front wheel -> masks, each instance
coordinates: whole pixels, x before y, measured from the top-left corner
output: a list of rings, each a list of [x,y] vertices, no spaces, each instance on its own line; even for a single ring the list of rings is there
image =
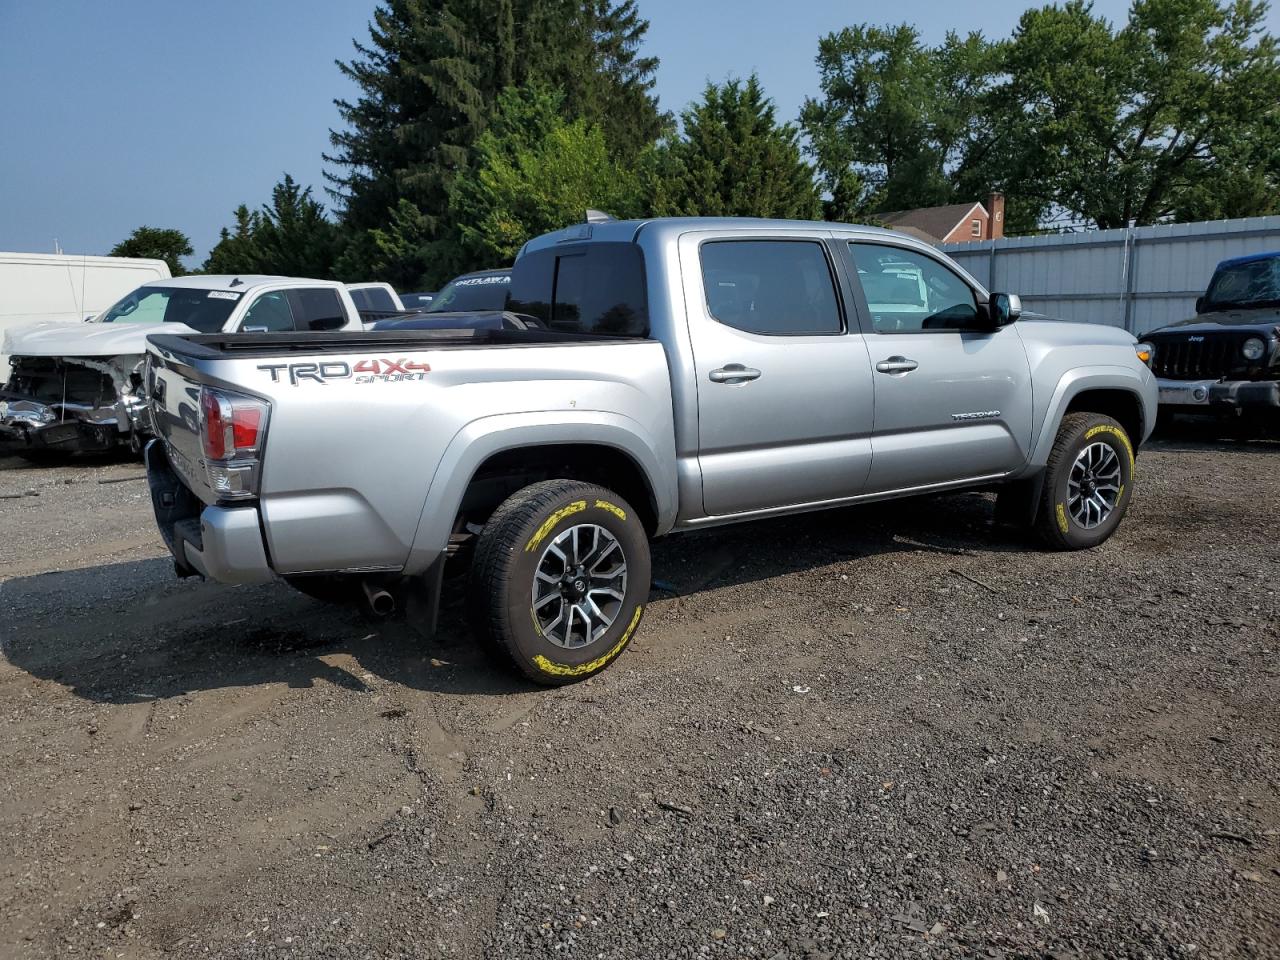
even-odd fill
[[[631,505],[604,487],[568,480],[549,480],[519,490],[498,507],[479,535],[469,583],[469,607],[474,628],[491,649],[503,652],[518,669],[539,684],[559,685],[580,681],[601,671],[620,655],[636,633],[650,589],[650,557],[646,531]]]
[[[1077,412],[1064,417],[1047,463],[1044,485],[1036,522],[1037,533],[1048,546],[1062,550],[1086,549],[1101,544],[1113,534],[1127,510],[1132,494],[1134,470],[1134,452],[1131,440],[1122,426],[1112,418],[1095,413]]]

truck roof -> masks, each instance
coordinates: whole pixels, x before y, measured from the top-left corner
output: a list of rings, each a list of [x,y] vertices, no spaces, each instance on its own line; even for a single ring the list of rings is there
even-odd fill
[[[1218,264],[1218,268],[1229,267],[1262,260],[1280,258],[1280,251],[1267,252],[1245,255],[1233,258],[1225,259]]]
[[[198,274],[173,278],[150,281],[143,286],[159,286],[173,288],[185,288],[203,290],[221,290],[235,292],[243,292],[249,288],[265,284],[285,282],[301,284],[338,287],[343,285],[336,281],[280,276],[243,274],[239,275],[210,275]]]
[[[581,223],[530,240],[521,252],[552,246],[561,242],[588,238],[598,241],[633,242],[641,230],[656,230],[673,235],[695,230],[759,228],[772,230],[793,229],[806,231],[855,230],[861,233],[891,237],[896,240],[915,239],[901,233],[878,227],[820,221],[788,220],[759,218],[709,217],[670,217],[660,218]]]

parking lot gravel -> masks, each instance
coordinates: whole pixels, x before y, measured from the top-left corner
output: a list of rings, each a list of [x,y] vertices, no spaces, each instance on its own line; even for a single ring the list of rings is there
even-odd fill
[[[1280,957],[1280,599],[1280,445],[1172,436],[1140,455],[1135,506],[1113,540],[1091,553],[1051,554],[991,525],[992,498],[970,494],[876,505],[669,538],[655,546],[655,590],[638,640],[614,667],[579,686],[537,689],[486,661],[462,625],[461,590],[450,586],[440,635],[426,641],[404,620],[375,624],[277,585],[237,588],[173,579],[135,462],[36,468],[0,460],[0,957],[729,957]]]

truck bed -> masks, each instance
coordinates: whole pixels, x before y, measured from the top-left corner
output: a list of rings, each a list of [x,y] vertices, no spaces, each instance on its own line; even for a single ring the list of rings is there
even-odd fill
[[[624,452],[659,483],[663,520],[674,518],[676,488],[673,407],[664,345],[652,340],[525,330],[461,330],[150,336],[146,385],[152,418],[169,460],[187,490],[217,516],[263,530],[263,548],[276,574],[387,571],[420,572],[446,549],[463,491],[482,464],[502,451],[548,444],[595,444]],[[260,398],[269,404],[258,495],[252,503],[223,504],[209,483],[202,448],[200,396],[204,386]]]
[[[205,335],[152,335],[148,340],[158,348],[175,355],[208,360],[233,357],[254,358],[297,353],[318,354],[379,352],[390,348],[415,351],[481,347],[627,343],[644,342],[641,338],[619,337],[532,329],[524,330],[459,328],[455,329],[367,332],[354,331],[211,334]]]

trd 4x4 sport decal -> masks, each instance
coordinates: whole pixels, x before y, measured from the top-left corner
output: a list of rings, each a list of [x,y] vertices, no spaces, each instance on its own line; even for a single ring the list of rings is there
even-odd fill
[[[335,380],[350,380],[357,384],[370,383],[424,381],[431,367],[426,363],[402,358],[398,360],[382,359],[363,359],[352,365],[344,361],[312,362],[269,364],[258,365],[257,369],[269,372],[272,383],[278,383],[285,379],[292,385],[296,386],[303,381],[310,381],[322,384]]]

